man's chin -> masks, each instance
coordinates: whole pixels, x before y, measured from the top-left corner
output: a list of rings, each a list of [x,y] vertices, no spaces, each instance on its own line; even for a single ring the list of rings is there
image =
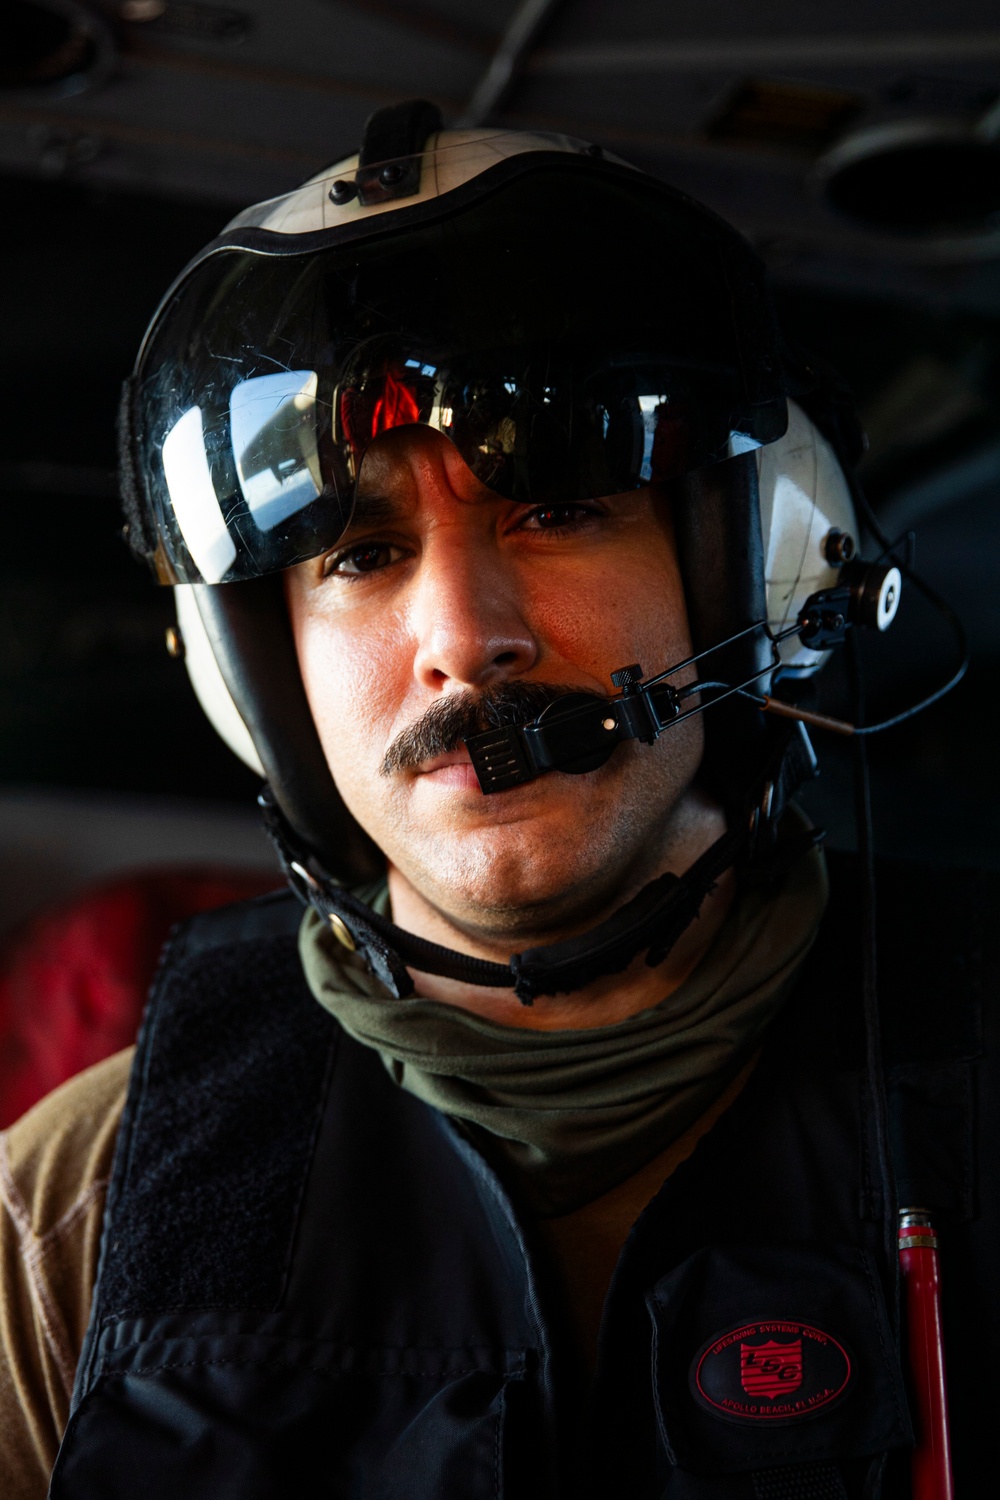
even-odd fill
[[[539,829],[537,820],[530,820],[504,837],[471,834],[453,841],[447,865],[438,863],[439,850],[431,840],[423,845],[424,860],[408,858],[404,868],[395,867],[391,885],[395,910],[400,879],[410,889],[400,904],[407,906],[414,895],[422,906],[429,907],[473,941],[504,944],[508,951],[556,940],[600,920],[622,901],[622,890],[629,885],[627,872],[619,869],[620,851],[592,844],[583,852],[578,844],[558,839],[553,829]]]

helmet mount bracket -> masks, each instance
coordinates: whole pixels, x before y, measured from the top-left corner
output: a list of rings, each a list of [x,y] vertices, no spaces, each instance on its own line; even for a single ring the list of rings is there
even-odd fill
[[[442,117],[438,107],[425,100],[415,100],[381,109],[373,113],[366,123],[354,183],[360,203],[365,207],[414,196],[421,191],[421,155],[430,136],[442,128]],[[346,201],[348,194],[333,198],[336,203]]]

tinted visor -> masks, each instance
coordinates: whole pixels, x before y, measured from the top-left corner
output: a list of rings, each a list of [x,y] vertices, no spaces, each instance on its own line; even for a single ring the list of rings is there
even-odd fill
[[[215,583],[262,576],[318,554],[334,545],[350,520],[356,483],[367,446],[383,431],[419,422],[452,440],[473,473],[500,497],[531,504],[596,498],[663,481],[780,437],[786,418],[770,317],[757,263],[740,239],[704,211],[623,168],[522,157],[460,191],[373,224],[371,237],[302,253],[274,253],[275,236],[258,231],[262,248],[223,247],[206,256],[166,302],[143,351],[134,382],[133,423],[142,502],[159,538],[159,574],[166,581]]]

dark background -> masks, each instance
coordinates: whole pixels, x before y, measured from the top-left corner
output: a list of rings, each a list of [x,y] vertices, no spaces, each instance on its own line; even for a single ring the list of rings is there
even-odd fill
[[[128,833],[138,811],[157,807],[220,829],[213,845],[220,861],[267,862],[264,845],[229,840],[228,808],[249,809],[257,785],[204,722],[182,668],[162,647],[173,604],[127,556],[115,496],[114,419],[119,387],[161,293],[188,258],[244,203],[286,190],[354,146],[370,110],[414,95],[434,98],[449,120],[553,129],[597,140],[710,203],[747,233],[769,262],[785,327],[835,365],[852,386],[871,439],[862,470],[871,500],[891,533],[916,529],[918,565],[962,613],[973,651],[968,679],[944,704],[872,743],[877,842],[881,850],[995,865],[1000,857],[993,695],[1000,686],[1000,407],[1000,152],[1000,20],[993,4],[777,3],[652,4],[639,0],[568,0],[558,4],[438,0],[399,5],[270,0],[230,7],[145,1],[88,7],[48,0],[0,8],[0,839],[0,867],[27,890],[4,901],[18,915],[62,887],[52,846],[44,880],[33,880],[25,809],[49,809],[50,838],[77,845],[67,857],[78,877],[89,869],[74,808],[88,807],[121,836],[96,873],[142,859]],[[955,650],[942,623],[910,591],[890,636],[867,649],[871,711],[898,709],[946,675]],[[850,763],[842,744],[816,739],[825,774],[806,799],[837,843],[851,842]],[[842,707],[843,672],[834,664],[821,685],[824,703]]]

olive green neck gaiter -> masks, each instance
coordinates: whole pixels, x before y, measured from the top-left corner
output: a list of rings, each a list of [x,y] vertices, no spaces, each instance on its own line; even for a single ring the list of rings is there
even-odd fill
[[[305,975],[313,995],[357,1041],[376,1050],[393,1080],[407,1091],[464,1124],[488,1156],[514,1172],[527,1207],[541,1217],[567,1213],[612,1189],[663,1150],[709,1107],[759,1047],[765,1031],[788,994],[819,927],[827,897],[825,861],[816,848],[798,860],[777,886],[739,891],[716,938],[693,971],[663,1002],[615,1024],[588,1030],[539,1031],[501,1025],[454,1006],[422,998],[394,999],[338,941],[314,910],[306,911],[298,941]],[[372,904],[386,914],[389,900],[383,886]]]

